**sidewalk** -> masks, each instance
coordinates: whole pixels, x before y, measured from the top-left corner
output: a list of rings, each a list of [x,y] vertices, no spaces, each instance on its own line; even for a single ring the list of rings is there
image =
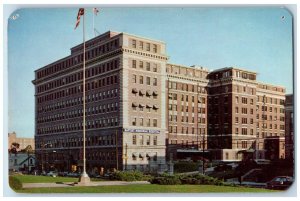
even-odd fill
[[[47,188],[62,187],[66,187],[83,186],[79,184],[72,182],[57,182],[55,183],[23,183],[23,188]],[[102,181],[100,182],[91,182],[87,185],[83,185],[86,186],[102,186],[121,185],[125,185],[142,184],[150,184],[150,182],[146,181],[135,181],[131,182],[121,181]]]

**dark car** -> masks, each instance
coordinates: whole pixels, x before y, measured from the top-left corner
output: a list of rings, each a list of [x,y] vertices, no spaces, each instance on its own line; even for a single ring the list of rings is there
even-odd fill
[[[293,181],[293,178],[289,176],[278,176],[274,178],[270,181],[266,183],[266,188],[270,189],[279,190],[284,190],[288,188],[292,185]]]

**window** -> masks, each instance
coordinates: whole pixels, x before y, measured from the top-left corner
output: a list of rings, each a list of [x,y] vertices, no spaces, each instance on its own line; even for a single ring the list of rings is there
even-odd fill
[[[139,125],[142,126],[143,126],[143,118],[140,118],[139,121]]]
[[[242,114],[247,114],[247,108],[242,108]]]
[[[242,118],[242,124],[247,124],[247,118]]]
[[[235,134],[239,134],[239,128],[235,128]]]
[[[150,77],[146,77],[146,84],[149,85],[150,85]]]
[[[247,147],[247,141],[242,141],[242,148],[246,149]]]
[[[153,78],[153,86],[157,86],[157,78]]]
[[[150,127],[150,119],[147,119],[147,127]]]
[[[150,63],[148,62],[146,62],[146,70],[149,71],[150,71]]]
[[[141,134],[139,137],[139,144],[142,145],[143,145],[143,136]]]
[[[239,103],[239,97],[237,96],[235,97],[236,103]]]
[[[136,40],[132,40],[132,47],[135,48],[136,48]]]
[[[239,118],[237,117],[235,117],[235,123],[239,123]]]
[[[247,104],[247,98],[246,97],[242,97],[242,102],[243,104]]]
[[[237,107],[235,107],[235,113],[239,113],[239,108]]]
[[[156,53],[157,53],[157,45],[155,43],[153,46],[153,52]]]
[[[136,126],[136,118],[133,118],[132,123],[133,126]]]
[[[150,51],[150,43],[146,43],[146,51]]]
[[[143,42],[141,40],[139,43],[139,48],[142,49],[143,49]]]
[[[142,68],[143,68],[143,61],[139,61],[139,67]]]
[[[157,64],[154,64],[153,67],[153,72],[157,72]]]
[[[139,83],[142,84],[143,84],[143,76],[139,76]]]
[[[132,68],[136,68],[136,60],[132,60]]]
[[[136,135],[133,135],[132,140],[132,144],[135,145],[136,145]]]
[[[154,136],[153,139],[153,145],[157,145],[157,136]]]
[[[149,145],[150,145],[150,136],[147,136],[146,144]]]
[[[242,128],[242,135],[247,135],[247,128]]]
[[[136,83],[136,77],[138,76],[134,75],[133,74],[132,81],[134,83]]]
[[[153,127],[157,127],[157,119],[153,119]]]

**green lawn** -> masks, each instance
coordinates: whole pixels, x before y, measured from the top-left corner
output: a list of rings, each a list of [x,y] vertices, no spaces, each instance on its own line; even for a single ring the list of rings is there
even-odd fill
[[[66,177],[58,177],[42,176],[24,175],[15,175],[12,177],[15,177],[19,179],[22,183],[47,183],[64,182],[77,182],[78,180],[78,178]],[[90,180],[95,181],[100,181],[103,179],[95,179],[93,178]]]
[[[51,188],[37,188],[18,190],[17,193],[242,193],[246,192],[253,193],[265,193],[276,192],[271,190],[254,188],[238,187],[221,186],[207,185],[163,185],[151,184],[149,185],[130,185],[122,186],[124,185],[114,186],[109,186],[87,187],[73,187]]]

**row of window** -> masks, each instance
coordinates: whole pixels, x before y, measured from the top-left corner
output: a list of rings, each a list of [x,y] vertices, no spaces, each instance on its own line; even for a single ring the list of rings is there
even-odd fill
[[[133,135],[132,138],[132,144],[135,145],[157,145],[158,140],[158,136],[154,136],[148,135],[146,136],[142,135],[136,136],[138,135]],[[138,136],[138,140],[137,138]],[[152,144],[151,142],[152,140]]]
[[[51,115],[40,117],[38,117],[37,122],[38,123],[42,123],[55,121],[68,119],[71,118],[82,117],[83,115],[83,109],[79,109],[70,111],[65,112],[57,113]],[[118,111],[118,103],[116,102],[117,103],[105,104],[104,104],[92,107],[86,108],[86,114],[87,116],[96,114],[113,112]]]
[[[152,119],[152,120],[149,118],[141,118],[143,117],[139,118],[133,117],[132,120],[132,126],[139,126],[154,127],[158,127],[158,123],[157,119]]]
[[[193,128],[187,127],[181,127],[181,134],[194,134],[205,135],[205,128],[197,128],[199,129],[192,127]],[[177,133],[178,131],[178,127],[176,126],[169,126],[169,128],[168,132],[171,133]]]
[[[83,79],[83,72],[79,72],[56,80],[39,86],[38,85],[37,90],[38,92],[42,92],[55,88],[68,84],[79,81]],[[111,70],[117,69],[119,66],[119,59],[116,59],[109,62],[104,63],[88,69],[86,69],[86,72],[85,77],[87,78],[103,73],[107,72]]]
[[[284,99],[280,99],[268,97],[264,95],[265,96],[257,96],[257,102],[260,102],[274,104],[276,104],[280,103],[278,104],[283,105],[285,104],[285,100]]]
[[[138,41],[134,39],[131,40],[132,48],[137,48],[141,50],[150,51],[156,53],[157,53],[157,47],[159,47],[155,44],[153,44],[151,43],[142,41]]]
[[[132,109],[133,111],[137,111],[137,108],[139,108],[138,110],[142,112],[145,110],[143,109],[146,108],[145,111],[149,112],[154,111],[156,113],[158,112],[159,108],[159,106],[157,105],[145,104],[147,105],[143,104],[138,104],[135,102],[133,102],[132,105]]]
[[[77,122],[79,123],[63,124],[46,127],[41,127],[37,129],[37,134],[48,134],[64,132],[71,131],[76,131],[83,130],[83,123],[81,122]],[[103,118],[98,120],[88,121],[87,121],[86,125],[86,129],[93,129],[97,128],[110,127],[117,126],[119,125],[118,118],[116,117],[114,118]]]
[[[154,85],[152,86],[157,86],[158,82],[157,83],[157,78],[153,77],[155,78],[148,77],[150,76],[145,76],[145,78],[144,80],[144,76],[140,75],[139,76],[134,74],[132,76],[132,82],[135,83],[144,84],[144,83],[149,86]],[[139,81],[137,83],[137,77]],[[152,78],[152,83],[151,81]]]
[[[57,72],[73,66],[82,62],[83,62],[83,54],[79,54],[79,55],[74,56],[63,61],[59,63],[53,65],[42,70],[37,72],[37,77],[38,79],[55,73]],[[94,48],[90,50],[86,51],[85,55],[85,59],[88,60],[98,56],[100,56],[100,55],[113,50],[119,48],[119,39],[116,39],[116,40],[109,42],[100,46]],[[84,46],[80,47],[83,48],[83,47]]]
[[[187,116],[181,116],[181,122],[195,123],[195,117],[190,117],[190,118]],[[169,117],[168,121],[171,122],[177,122],[177,115],[169,115]],[[198,117],[198,123],[200,123],[205,124],[206,120],[204,119],[206,118]]]
[[[137,64],[138,64],[138,68],[140,69],[144,69],[144,66],[146,71],[158,72],[158,65],[155,63],[146,62],[141,60],[137,62],[137,60],[132,60],[132,68],[137,68]]]
[[[56,92],[50,93],[46,95],[41,96],[37,98],[38,103],[41,103],[58,99],[66,97],[75,95],[83,92],[83,84],[76,86],[61,90]],[[118,82],[118,77],[117,75],[113,75],[113,76],[106,77],[98,80],[91,81],[85,84],[85,87],[86,91],[90,91],[96,89],[107,86],[111,86],[113,84],[117,84]]]
[[[53,104],[46,105],[38,107],[38,113],[53,111],[57,110],[58,109],[62,109],[79,105],[82,105],[83,103],[83,96],[75,98],[66,100],[65,100],[53,103]],[[86,96],[86,101],[87,103],[101,100],[108,98],[110,98],[117,97],[118,93],[118,89],[114,89],[89,95]]]
[[[268,127],[267,126],[268,124],[266,123],[260,123],[258,122],[256,127],[259,129],[260,128],[260,124],[262,129],[267,129]],[[274,125],[274,130],[278,129],[278,124],[269,124],[269,125],[269,129],[273,129],[273,126],[271,125]],[[285,128],[285,126],[283,125],[279,125],[280,130],[284,130]]]
[[[196,113],[205,114],[206,112],[206,108],[202,107],[195,107],[183,106],[182,104],[181,109],[180,111],[183,112],[189,112],[189,111],[194,113],[198,112]],[[169,109],[171,111],[178,111],[178,106],[175,104],[169,104],[168,110]],[[189,109],[190,107],[190,111]]]
[[[50,140],[46,142],[44,148],[42,143],[37,143],[37,148],[41,149],[45,148],[51,148],[70,147],[81,147],[83,144],[83,138],[81,137],[71,137],[73,138],[62,139]],[[94,136],[86,137],[86,145],[90,146],[105,145],[115,145],[116,143],[116,133],[108,135]]]
[[[181,101],[186,101],[187,103],[190,99],[193,102],[195,102],[195,96],[183,95],[181,95]],[[169,93],[169,97],[168,95],[169,100],[178,100],[177,98],[177,94],[173,93]],[[200,95],[197,99],[197,102],[203,104],[207,103],[206,102],[206,101],[205,97],[200,97]],[[178,96],[180,96],[179,94]],[[189,98],[190,97],[192,98]]]
[[[207,92],[207,91],[206,87],[194,85],[195,84],[189,84],[177,82],[173,82],[169,81],[168,84],[168,89],[172,89],[184,91],[196,92],[206,94]]]

